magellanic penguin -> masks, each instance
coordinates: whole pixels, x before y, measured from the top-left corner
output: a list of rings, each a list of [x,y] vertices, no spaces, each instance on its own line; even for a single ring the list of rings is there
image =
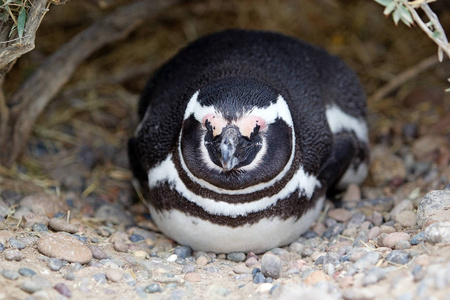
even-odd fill
[[[318,48],[293,38],[270,32],[238,30],[228,30],[203,37],[191,43],[156,71],[146,87],[139,104],[138,112],[141,122],[128,144],[131,169],[145,190],[152,218],[162,232],[179,243],[199,250],[223,253],[238,251],[252,251],[256,253],[291,243],[307,230],[320,213],[327,190],[334,187],[342,188],[352,182],[361,183],[367,175],[368,145],[368,133],[365,95],[357,77],[341,60]]]

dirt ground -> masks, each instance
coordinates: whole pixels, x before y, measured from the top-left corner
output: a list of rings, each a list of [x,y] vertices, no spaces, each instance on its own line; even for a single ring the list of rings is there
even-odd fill
[[[237,266],[223,255],[209,255],[208,269],[198,267],[199,278],[186,279],[184,265],[166,261],[176,245],[154,231],[144,205],[138,201],[127,162],[126,143],[137,126],[137,100],[146,80],[154,70],[188,42],[208,33],[234,27],[280,31],[320,46],[343,59],[360,77],[368,97],[370,136],[373,157],[369,177],[362,186],[360,199],[393,198],[389,210],[380,212],[388,222],[390,210],[405,199],[410,199],[415,213],[419,202],[429,191],[449,189],[450,180],[450,94],[443,91],[449,87],[450,64],[448,59],[421,72],[379,99],[374,96],[385,85],[409,68],[414,72],[421,61],[436,55],[437,47],[418,27],[408,28],[401,23],[396,27],[391,18],[383,17],[383,8],[373,1],[363,0],[357,1],[235,0],[227,1],[212,0],[208,1],[184,1],[149,20],[124,40],[101,49],[78,68],[71,80],[54,99],[39,119],[23,154],[11,169],[0,167],[0,200],[7,209],[0,223],[0,239],[42,237],[17,219],[25,196],[46,195],[61,204],[45,204],[55,207],[54,213],[71,211],[72,223],[82,227],[83,235],[89,239],[95,238],[111,260],[125,262],[123,280],[115,283],[83,282],[82,278],[89,278],[105,269],[103,265],[93,263],[77,272],[75,281],[65,281],[72,291],[71,298],[96,299],[107,296],[113,299],[152,297],[156,299],[245,299],[289,299],[290,295],[299,295],[299,286],[313,294],[300,294],[308,300],[318,292],[305,283],[305,278],[287,273],[303,259],[309,267],[315,262],[287,247],[279,253],[285,263],[283,276],[272,283],[252,284],[252,275],[232,269]],[[76,34],[126,1],[104,0],[84,0],[51,7],[38,32],[36,49],[20,58],[8,76],[5,87],[7,96],[48,56]],[[449,299],[450,283],[445,283],[443,288],[430,289],[422,295],[415,291],[410,298],[404,296],[407,289],[418,291],[421,282],[412,277],[409,266],[401,266],[378,282],[358,291],[360,278],[356,276],[353,282],[344,282],[338,278],[328,279],[339,287],[335,298],[329,286],[323,299]],[[30,244],[21,251],[25,258],[19,261],[7,260],[0,252],[0,270],[29,267],[40,273],[52,287],[60,282],[70,265],[57,272],[49,271],[45,257],[37,249],[32,238]],[[130,236],[130,228],[141,227],[151,236],[146,245],[154,249],[146,254],[139,252],[143,246],[128,246],[128,252],[120,252],[101,230],[105,226],[114,232],[125,232]],[[420,244],[411,248],[418,255],[426,254],[428,260],[450,270],[450,253],[448,245]],[[20,282],[0,277],[0,299],[25,299],[29,294],[20,287]],[[450,28],[450,8],[441,4],[434,7],[444,28]],[[126,208],[122,213],[112,214],[119,222],[98,215],[98,208],[105,206]],[[139,287],[139,282],[158,282],[163,288],[163,292],[151,294]],[[43,296],[33,294],[33,299],[63,299],[69,295],[52,291]],[[415,224],[394,229],[414,236],[422,229]],[[311,246],[318,251],[332,248],[339,241]],[[149,260],[146,271],[135,260]],[[157,253],[162,265],[147,259]],[[379,208],[374,206],[365,212],[369,217]],[[128,278],[136,280],[138,285],[129,284]],[[347,208],[354,214],[357,209]]]

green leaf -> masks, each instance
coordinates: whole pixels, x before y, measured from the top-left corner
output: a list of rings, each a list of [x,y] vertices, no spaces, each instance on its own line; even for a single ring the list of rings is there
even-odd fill
[[[393,0],[373,0],[376,2],[381,5],[386,6],[393,2]]]
[[[432,37],[434,39],[439,38],[441,36],[441,32],[437,30],[433,32]]]
[[[396,9],[397,4],[395,4],[397,3],[393,1],[387,5],[383,13],[386,17],[387,16],[392,13],[393,10]]]
[[[18,28],[18,34],[19,38],[22,38],[24,32],[27,15],[26,11],[24,7],[22,7],[19,14],[18,19],[17,30]]]
[[[400,17],[403,23],[409,27],[413,22],[413,20],[410,12],[404,5],[400,5],[398,8],[399,14],[400,12]]]

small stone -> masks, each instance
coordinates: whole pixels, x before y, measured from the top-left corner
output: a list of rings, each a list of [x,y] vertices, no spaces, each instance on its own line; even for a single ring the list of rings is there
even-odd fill
[[[377,226],[375,226],[371,228],[367,234],[367,238],[370,240],[372,240],[376,238],[376,237],[380,235],[380,228]]]
[[[76,278],[75,274],[72,272],[67,272],[69,273],[64,274],[63,278],[69,281],[74,281]]]
[[[317,271],[313,271],[305,280],[305,283],[309,285],[314,285],[319,282],[328,281],[330,281],[330,277],[322,271],[320,270],[315,270]]]
[[[208,258],[204,256],[201,256],[196,259],[196,264],[199,266],[206,266],[206,265],[208,262]]]
[[[402,240],[396,243],[394,248],[397,250],[402,250],[409,249],[411,246],[410,242],[406,240]]]
[[[13,270],[3,269],[1,272],[2,276],[3,276],[8,279],[13,280],[15,280],[19,278],[19,273],[17,271]]]
[[[135,257],[142,259],[148,258],[148,253],[146,251],[142,250],[136,250],[138,251],[134,251],[133,253]]]
[[[188,257],[192,256],[192,249],[190,247],[186,246],[177,246],[176,248],[175,246],[174,252],[177,256],[184,259]]]
[[[63,283],[57,283],[54,287],[54,289],[60,293],[62,295],[68,298],[71,298],[72,294],[69,288]]]
[[[339,223],[339,222],[334,225],[327,228],[323,235],[324,237],[330,239],[340,234],[344,231],[345,227],[346,226],[342,223]]]
[[[106,273],[106,278],[111,281],[114,282],[118,282],[122,280],[123,276],[123,272],[121,270],[115,269],[109,269]]]
[[[341,208],[335,208],[337,209],[333,209],[328,212],[328,217],[332,218],[337,221],[340,222],[347,222],[352,217],[352,213],[349,211],[345,209]]]
[[[416,215],[413,211],[409,210],[403,210],[396,215],[395,220],[399,223],[404,227],[411,227],[415,225],[416,223]]]
[[[383,222],[383,216],[380,212],[376,211],[374,211],[371,216],[371,220],[374,225],[376,226],[380,226]]]
[[[89,248],[73,236],[68,235],[64,233],[56,233],[52,234],[49,234],[41,238],[37,243],[38,249],[41,253],[47,256],[52,257],[59,258],[65,260],[69,262],[78,262],[82,264],[88,263],[92,258],[92,253]]]
[[[383,246],[391,248],[394,248],[397,243],[401,241],[409,241],[410,237],[406,232],[395,232],[393,233],[388,234],[380,241],[381,240],[377,241]]]
[[[93,258],[101,260],[102,259],[106,259],[108,257],[104,250],[99,247],[100,246],[94,245],[90,245],[89,248],[91,250]]]
[[[361,199],[361,193],[360,188],[357,184],[351,183],[347,188],[342,198],[342,201],[347,202],[359,202]]]
[[[28,207],[31,211],[37,215],[44,215],[50,217],[57,213],[61,211],[66,211],[68,207],[64,201],[58,197],[48,194],[35,194],[24,197],[20,201],[20,207]]]
[[[128,251],[128,246],[123,242],[119,240],[116,240],[113,244],[114,250],[117,250],[115,251],[124,253]]]
[[[39,282],[38,282],[31,280],[26,280],[22,282],[19,287],[24,291],[31,294],[40,290],[42,290],[42,288],[44,287],[40,286]]]
[[[57,218],[51,218],[49,221],[49,226],[56,231],[61,231],[71,233],[75,233],[79,231],[79,227],[77,225],[69,223],[61,219]]]
[[[432,219],[440,221],[450,221],[450,190],[435,190],[426,194],[420,202],[418,206],[417,213],[417,225],[423,226],[428,219]]]
[[[100,236],[105,237],[110,237],[113,232],[112,228],[105,226],[100,226],[97,230],[97,232]]]
[[[14,249],[8,249],[4,251],[4,256],[6,260],[11,261],[19,261],[23,259],[25,257],[20,250]]]
[[[354,263],[353,267],[358,270],[364,270],[369,268],[372,266],[376,265],[380,258],[380,254],[376,252],[370,251],[372,252],[368,252],[365,254]]]
[[[106,275],[107,274],[101,273],[97,273],[92,276],[93,280],[98,284],[105,284],[107,280]]]
[[[280,258],[277,256],[270,253],[267,253],[262,256],[261,263],[261,272],[267,277],[271,277],[276,279],[280,277],[282,267],[282,263]]]
[[[410,254],[404,251],[398,250],[394,250],[386,256],[386,260],[391,262],[394,263],[401,264],[403,265],[409,262],[410,258]]]
[[[142,235],[136,234],[132,234],[131,236],[130,234],[129,240],[132,242],[137,242],[141,241],[145,239]]]
[[[187,273],[184,277],[185,280],[191,282],[200,282],[201,280],[201,278],[199,274],[195,272],[190,272],[192,273]]]
[[[169,256],[166,260],[169,262],[175,262],[177,259],[178,258],[176,254],[173,254]]]
[[[17,239],[13,238],[9,239],[9,245],[13,248],[18,249],[20,250],[25,248],[26,247],[25,243]]]
[[[36,275],[37,273],[31,269],[27,268],[20,268],[19,270],[19,274],[26,277],[31,277]]]
[[[347,227],[354,227],[358,228],[359,227],[363,224],[366,219],[366,216],[362,213],[355,213],[350,220],[347,225]]]
[[[321,252],[317,251],[315,252],[310,256],[313,261],[316,262],[320,257],[324,257],[326,254],[326,252]]]
[[[411,245],[417,245],[423,241],[425,241],[425,233],[426,232],[422,231],[412,237],[411,242],[410,240]]]
[[[185,274],[193,272],[196,272],[197,268],[195,265],[194,265],[188,264],[190,265],[185,265],[182,269],[182,273]]]
[[[247,267],[251,267],[257,265],[259,263],[257,259],[258,258],[252,257],[248,258],[245,262],[245,264]]]
[[[266,279],[264,275],[260,272],[259,272],[255,274],[254,274],[253,278],[253,282],[257,284],[261,283],[265,283],[266,281]]]
[[[403,211],[407,210],[408,211],[412,211],[413,207],[413,204],[411,200],[407,199],[401,201],[396,205],[394,207],[390,212],[389,214],[391,218],[395,220],[398,214]]]
[[[365,247],[367,245],[368,239],[366,236],[361,236],[361,235],[357,237],[356,237],[352,245],[354,246],[352,247]]]
[[[125,210],[117,206],[109,205],[110,204],[105,204],[100,207],[100,208],[96,210],[95,215],[96,218],[102,219],[108,222],[115,224],[121,224],[128,225],[133,224],[133,219],[131,215],[127,214]]]
[[[148,285],[144,288],[144,291],[147,293],[154,293],[161,292],[162,290],[161,286],[157,283],[153,283]]]
[[[37,223],[32,225],[32,230],[36,232],[46,232],[48,231],[48,227],[44,224],[40,223]]]
[[[232,252],[228,254],[227,255],[227,259],[234,262],[241,262],[245,261],[246,257],[245,253],[241,252]]]
[[[270,292],[274,285],[271,283],[261,283],[256,290],[256,293],[267,294]]]
[[[49,258],[48,263],[49,268],[53,271],[58,271],[62,268],[63,264],[63,261],[61,259],[57,258]]]
[[[242,263],[243,264],[239,264],[233,267],[233,272],[237,274],[250,274],[251,272],[251,271],[246,265]]]
[[[386,275],[384,270],[378,267],[373,267],[375,268],[371,268],[365,275],[362,280],[363,287],[364,286],[370,285],[376,283],[381,280],[385,278]]]
[[[448,222],[440,222],[432,224],[429,226],[425,228],[424,234],[426,241],[427,241],[434,244],[437,243],[449,244],[450,242],[450,221],[446,221]]]

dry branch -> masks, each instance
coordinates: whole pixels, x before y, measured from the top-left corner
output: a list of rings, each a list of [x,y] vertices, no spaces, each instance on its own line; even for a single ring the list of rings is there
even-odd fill
[[[11,107],[11,114],[8,126],[10,131],[4,142],[0,147],[0,163],[10,167],[21,152],[31,132],[34,122],[49,102],[60,90],[63,85],[68,81],[78,65],[88,58],[91,54],[105,45],[124,38],[144,21],[176,2],[176,0],[142,0],[118,9],[109,15],[98,21],[76,36],[48,58],[44,62],[40,68],[15,92],[7,104]]]

